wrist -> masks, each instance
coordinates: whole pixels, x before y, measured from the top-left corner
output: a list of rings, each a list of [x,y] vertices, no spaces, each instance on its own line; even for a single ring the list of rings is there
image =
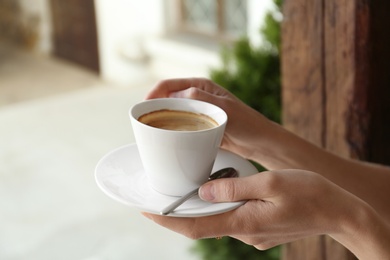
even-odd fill
[[[307,168],[299,165],[301,159],[307,163],[307,160],[304,153],[308,150],[302,146],[309,143],[304,141],[299,137],[283,128],[282,126],[266,118],[259,127],[255,128],[257,132],[256,137],[251,139],[245,148],[247,152],[247,158],[254,161],[258,162],[269,170],[287,168]]]
[[[356,203],[352,210],[346,210],[347,214],[340,218],[340,223],[339,228],[329,235],[342,244],[358,257],[360,259],[388,259],[390,252],[388,245],[388,241],[390,241],[390,228],[387,223],[383,220],[371,206],[359,199],[360,203]]]
[[[261,158],[261,152],[266,145],[266,141],[269,137],[274,124],[277,125],[255,110],[245,105],[243,109],[239,110],[240,114],[235,116],[241,119],[235,121],[233,116],[232,117],[233,119],[228,121],[225,138],[224,148],[234,152],[245,158],[262,163],[258,159],[259,153]],[[235,112],[227,109],[227,114],[235,115]],[[228,108],[233,110],[233,105]],[[241,115],[243,114],[247,115],[244,117]]]

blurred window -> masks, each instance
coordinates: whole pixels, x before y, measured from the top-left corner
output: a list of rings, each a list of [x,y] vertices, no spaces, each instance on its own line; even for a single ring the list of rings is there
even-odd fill
[[[180,27],[182,31],[197,34],[199,34],[211,37],[216,37],[222,40],[231,40],[246,34],[247,30],[247,0],[181,0],[180,4],[181,22]]]

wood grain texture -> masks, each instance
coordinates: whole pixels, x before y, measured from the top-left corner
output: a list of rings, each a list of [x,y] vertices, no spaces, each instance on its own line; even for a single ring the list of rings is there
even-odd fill
[[[323,43],[323,4],[322,0],[291,0],[284,2],[283,11],[284,17],[282,25],[282,81],[283,89],[282,93],[283,107],[282,121],[284,126],[298,135],[320,146],[324,146],[324,122],[325,118],[324,101],[325,103],[323,92],[325,87],[323,77]],[[282,251],[282,259],[294,260],[317,259],[321,260],[325,258],[325,253],[324,238],[320,236],[305,239],[285,245]]]
[[[282,45],[283,123],[285,127],[306,139],[324,148],[341,156],[347,157],[364,158],[367,150],[368,133],[371,116],[367,101],[370,75],[369,70],[370,25],[369,2],[364,0],[349,1],[345,0],[286,0],[284,6],[284,19],[282,25]],[[337,242],[327,236],[320,236],[297,241],[283,247],[283,259],[356,259],[351,253]]]
[[[65,1],[59,0],[50,0],[51,12],[52,12],[53,32],[54,55],[76,63],[94,71],[99,72],[100,68],[98,49],[98,42],[95,11],[94,0],[85,0],[81,1],[77,0],[69,0]]]
[[[348,145],[346,141],[346,122],[345,118],[353,90],[355,86],[355,77],[356,73],[355,66],[354,44],[355,36],[355,24],[353,20],[355,16],[355,2],[347,0],[328,0],[324,2],[324,53],[324,82],[325,88],[324,92],[325,106],[325,125],[326,139],[323,147],[342,156],[349,157],[350,153]]]
[[[312,142],[322,146],[323,116],[323,97],[322,93],[324,88],[322,66],[323,61],[322,7],[322,0],[291,0],[285,2],[283,9],[284,17],[282,25],[282,86],[283,84],[282,98],[284,105],[282,120],[285,127]]]

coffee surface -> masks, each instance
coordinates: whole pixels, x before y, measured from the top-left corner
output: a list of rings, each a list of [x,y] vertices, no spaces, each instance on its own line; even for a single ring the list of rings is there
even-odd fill
[[[150,126],[154,127],[168,130],[185,131],[196,131],[209,129],[218,126],[218,123],[210,117],[206,115],[185,111],[164,109],[162,110],[155,111],[145,114],[138,118],[138,121]]]

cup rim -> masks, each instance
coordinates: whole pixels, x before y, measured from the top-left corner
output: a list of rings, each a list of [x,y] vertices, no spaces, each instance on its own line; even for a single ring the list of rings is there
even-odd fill
[[[224,127],[227,123],[228,118],[227,114],[223,109],[216,105],[208,102],[193,99],[183,98],[158,98],[154,99],[145,100],[134,105],[129,109],[129,115],[132,120],[137,123],[142,125],[147,128],[156,129],[162,132],[170,132],[178,134],[198,133],[203,132],[212,131],[219,128]],[[158,102],[166,103],[173,102],[186,103],[191,102],[195,104],[205,104],[212,107],[220,114],[222,115],[222,119],[218,120],[219,121],[217,126],[208,129],[192,131],[180,131],[165,129],[158,128],[147,125],[139,121],[138,119],[141,115],[162,109],[173,109],[171,108],[165,108],[163,107],[155,109],[148,109],[151,111],[146,111],[141,114],[137,116],[135,114],[135,110],[141,106],[145,106],[148,103],[155,103]],[[212,115],[206,115],[211,117],[217,121]],[[195,112],[194,110],[189,112]]]

